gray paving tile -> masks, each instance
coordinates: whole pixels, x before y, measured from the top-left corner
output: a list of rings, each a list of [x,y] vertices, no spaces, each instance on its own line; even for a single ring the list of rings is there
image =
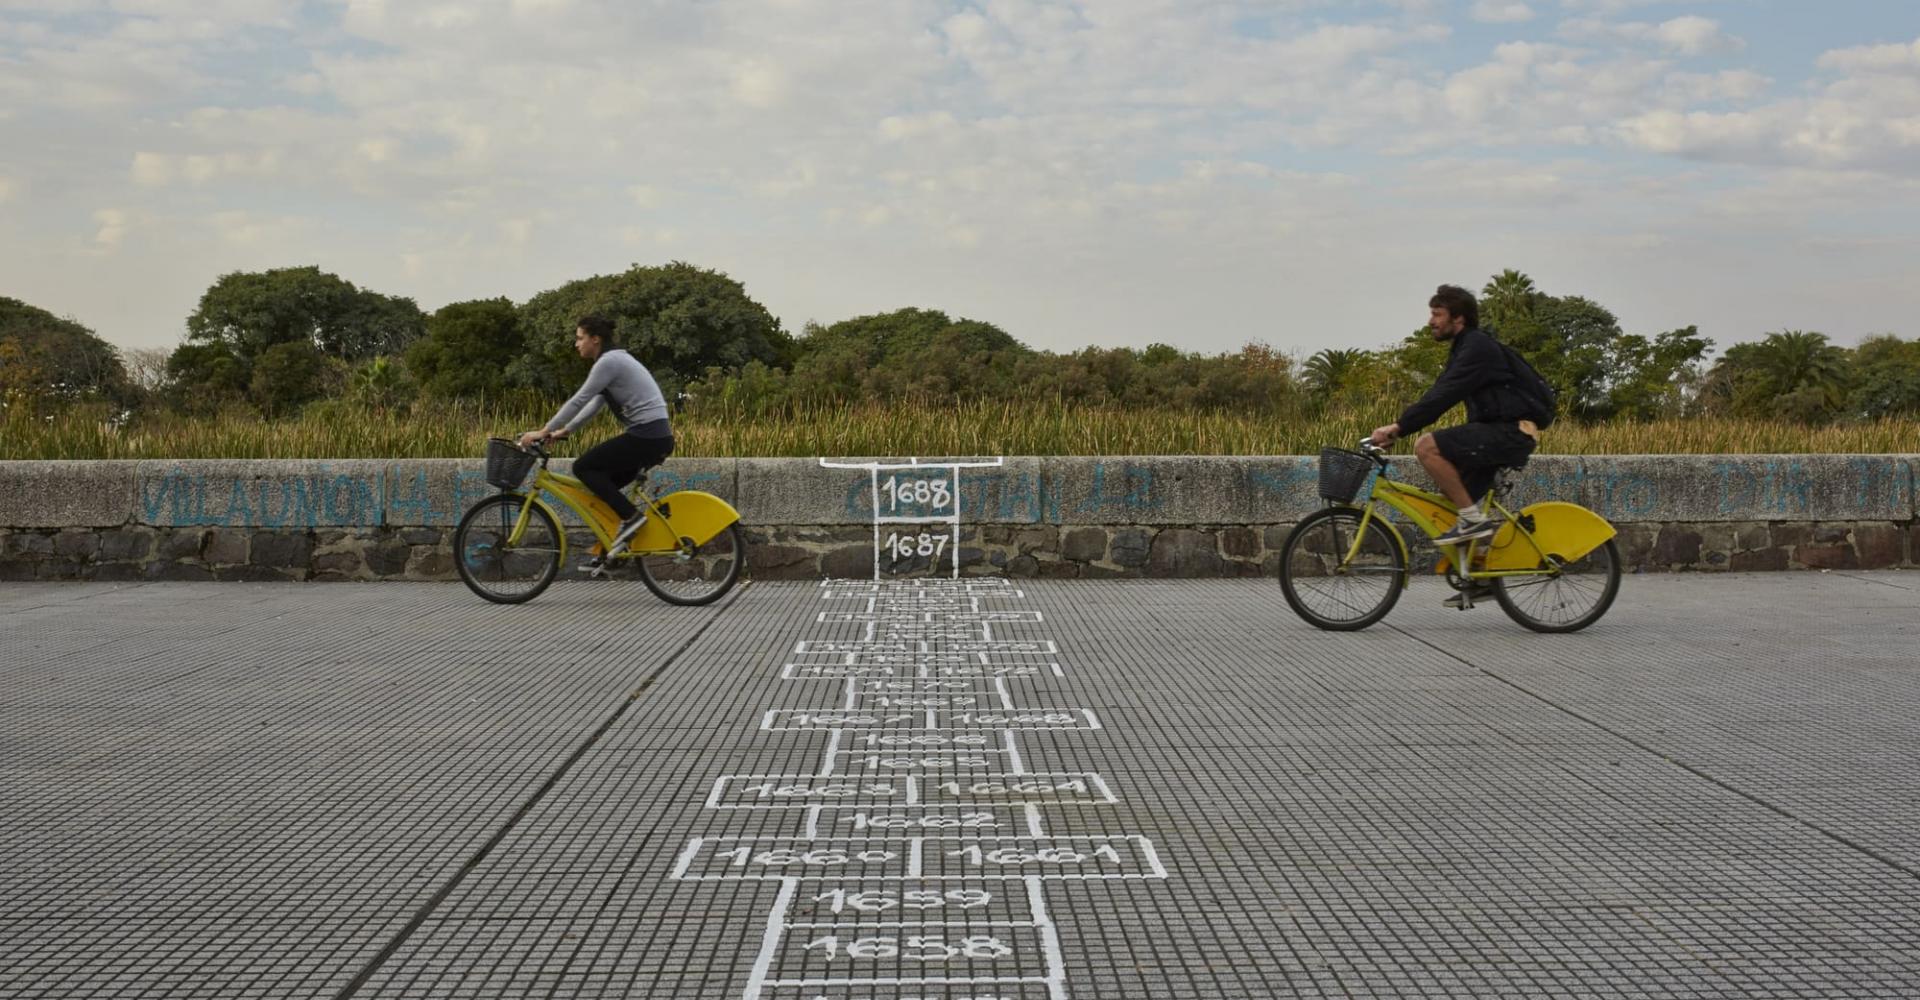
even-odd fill
[[[494,609],[453,586],[7,586],[0,595],[0,967],[0,996],[740,997],[757,981],[764,997],[1026,997],[1909,996],[1920,994],[1920,740],[1917,593],[1903,575],[1631,578],[1609,619],[1576,637],[1525,634],[1490,607],[1451,613],[1423,580],[1382,627],[1347,636],[1316,632],[1290,617],[1270,581],[1027,583],[983,607],[1040,611],[1039,621],[994,623],[994,639],[1058,644],[1049,669],[1005,681],[1016,706],[1088,711],[1100,726],[963,729],[763,729],[768,711],[844,710],[845,680],[781,680],[799,645],[864,636],[814,584],[753,584],[718,609],[669,609],[630,584],[564,584],[526,608]],[[1101,872],[1091,846],[1145,837],[1166,877],[1025,880],[1028,873]],[[1095,776],[1114,801],[1002,777],[1014,757],[1025,772]],[[712,809],[722,778],[756,775],[729,784],[743,803],[819,794],[832,808]],[[909,779],[933,797],[949,783],[960,797],[937,809],[898,801]],[[942,927],[889,926],[908,892]],[[855,686],[863,706],[928,695]],[[998,689],[958,684],[932,696],[978,697]]]

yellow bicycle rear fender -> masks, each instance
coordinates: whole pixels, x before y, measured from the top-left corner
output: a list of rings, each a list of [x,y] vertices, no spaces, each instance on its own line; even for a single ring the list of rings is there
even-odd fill
[[[1608,521],[1583,506],[1561,501],[1545,501],[1525,507],[1519,514],[1533,518],[1532,535],[1540,550],[1520,536],[1513,523],[1504,524],[1494,537],[1488,550],[1485,568],[1489,570],[1528,570],[1540,565],[1540,552],[1571,563],[1590,553],[1615,535],[1617,531]]]
[[[677,548],[680,537],[690,538],[696,546],[704,544],[741,518],[739,513],[722,499],[702,491],[682,490],[657,498],[656,505],[666,509],[666,520],[652,516],[635,535],[629,550],[636,552],[670,551]]]

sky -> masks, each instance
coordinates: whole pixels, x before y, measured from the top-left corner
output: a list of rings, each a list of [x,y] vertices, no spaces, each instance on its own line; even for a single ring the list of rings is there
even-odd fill
[[[1920,334],[1920,11],[1911,0],[1082,0],[0,0],[0,293],[77,320],[123,348],[172,348],[198,298],[221,274],[309,264],[429,309],[473,298],[526,298],[574,279],[679,259],[730,274],[791,330],[909,306],[990,322],[1042,350],[1166,343],[1213,354],[1256,340],[1289,351],[1382,346],[1421,326],[1437,283],[1479,286],[1505,267],[1527,272],[1544,292],[1594,298],[1641,335],[1693,324],[1722,346],[1782,329],[1818,330],[1847,345],[1870,333]]]

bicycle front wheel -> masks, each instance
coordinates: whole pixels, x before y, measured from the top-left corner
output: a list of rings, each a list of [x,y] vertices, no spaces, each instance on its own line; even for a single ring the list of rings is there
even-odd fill
[[[1382,619],[1392,608],[1408,581],[1408,557],[1399,540],[1379,518],[1367,519],[1363,530],[1361,509],[1349,507],[1331,507],[1314,512],[1300,522],[1282,545],[1278,575],[1287,604],[1302,618],[1320,629],[1342,631],[1363,629]]]
[[[527,498],[521,495],[504,493],[482,500],[469,510],[458,525],[454,537],[455,562],[462,581],[479,596],[496,603],[513,604],[526,602],[545,590],[554,580],[561,566],[563,535],[548,512],[536,504],[528,513],[527,524],[517,540],[512,536]]]
[[[744,534],[736,521],[704,544],[696,545],[684,537],[678,549],[670,552],[637,555],[642,582],[659,598],[675,605],[694,606],[710,604],[730,590],[737,581],[745,556]]]
[[[1569,562],[1549,553],[1550,567],[1543,567],[1540,576],[1497,577],[1493,594],[1505,612],[1523,627],[1542,633],[1566,633],[1586,628],[1606,613],[1617,595],[1622,574],[1619,548],[1612,538],[1579,560]]]

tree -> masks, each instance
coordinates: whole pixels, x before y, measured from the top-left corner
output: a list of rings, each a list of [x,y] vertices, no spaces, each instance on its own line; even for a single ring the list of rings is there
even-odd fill
[[[412,398],[416,388],[404,366],[385,355],[381,355],[355,369],[349,379],[349,392],[354,402],[379,412],[398,407]]]
[[[165,366],[167,383],[163,394],[177,407],[192,412],[213,412],[225,403],[243,398],[247,395],[251,376],[250,367],[225,343],[183,343],[168,356]]]
[[[1830,343],[1824,333],[1790,330],[1768,334],[1762,341],[1732,345],[1712,369],[1707,389],[1709,407],[1736,415],[1762,418],[1783,417],[1811,424],[1831,419],[1840,412],[1846,397],[1848,352]]]
[[[525,349],[515,306],[505,298],[452,303],[438,310],[427,320],[425,336],[413,344],[406,352],[406,365],[426,394],[444,398],[488,399],[501,397],[508,389],[508,368]]]
[[[648,366],[670,399],[690,380],[712,368],[733,371],[754,360],[782,368],[793,362],[793,342],[766,308],[748,297],[742,285],[724,274],[676,261],[661,267],[634,266],[626,272],[577,280],[533,297],[519,310],[521,335],[527,346],[509,370],[509,383],[550,397],[569,391],[583,378],[588,365],[575,354],[571,338],[579,317],[596,313],[614,321],[617,341]]]
[[[274,345],[262,352],[253,365],[250,385],[251,395],[256,405],[269,418],[291,414],[308,402],[323,397],[332,388],[327,357],[310,342],[291,341]]]
[[[1860,416],[1871,419],[1905,416],[1920,416],[1920,340],[1904,341],[1892,334],[1865,338],[1853,353],[1853,390],[1849,398],[1849,409]]]
[[[1544,297],[1535,287],[1531,278],[1518,270],[1506,269],[1483,287],[1480,303],[1480,316],[1483,326],[1497,330],[1505,330],[1531,322],[1537,303]]]
[[[125,405],[136,395],[118,351],[83,325],[12,298],[0,297],[0,345],[10,345],[3,356],[6,388],[38,397],[68,400],[94,397]]]
[[[1367,352],[1359,349],[1325,349],[1311,356],[1304,366],[1305,381],[1316,394],[1326,396],[1333,394],[1349,383],[1365,362]]]
[[[1696,327],[1688,327],[1660,334],[1651,342],[1637,335],[1623,335],[1608,351],[1609,374],[1605,416],[1647,419],[1680,414],[1700,384],[1702,359],[1713,342],[1699,335]]]
[[[1623,331],[1616,316],[1599,303],[1581,296],[1552,296],[1540,291],[1526,274],[1509,268],[1489,281],[1482,291],[1481,323],[1528,359],[1558,392],[1563,412],[1587,420],[1602,420],[1617,415],[1645,418],[1675,411],[1685,400],[1685,387],[1699,381],[1698,365],[1711,344],[1691,326],[1663,334],[1653,340]]]
[[[424,317],[411,299],[391,297],[356,288],[352,283],[310,266],[254,272],[235,272],[222,276],[205,292],[187,322],[188,341],[224,345],[247,367],[272,346],[302,342],[342,360],[363,360],[381,354],[398,353],[424,333]]]
[[[1018,360],[1033,352],[997,326],[979,321],[949,318],[944,312],[904,308],[894,312],[858,317],[823,328],[810,326],[805,337],[799,341],[790,384],[793,392],[803,396],[834,399],[964,395],[973,397],[1005,395],[1015,384]]]
[[[158,393],[165,388],[168,379],[167,362],[170,352],[163,348],[139,348],[126,351],[123,356],[130,382],[144,394]]]

